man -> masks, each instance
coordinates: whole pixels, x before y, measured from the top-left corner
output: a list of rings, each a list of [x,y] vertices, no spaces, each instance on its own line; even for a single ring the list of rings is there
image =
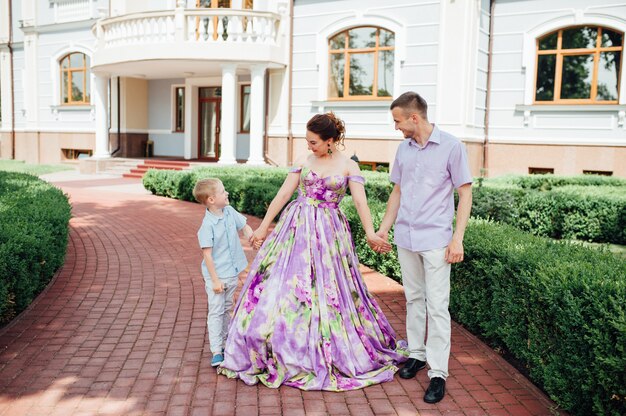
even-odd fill
[[[471,175],[464,146],[457,138],[441,130],[427,120],[427,102],[415,92],[407,92],[395,99],[390,106],[396,129],[401,131],[406,139],[398,148],[390,179],[394,184],[378,234],[386,239],[391,226],[395,222],[394,232],[407,304],[406,328],[410,354],[409,359],[399,372],[400,377],[407,379],[411,378],[428,363],[430,383],[423,400],[428,403],[437,403],[445,396],[445,381],[447,377],[451,338],[451,324],[449,311],[450,277],[451,264],[463,261],[463,239],[472,204]],[[454,191],[456,187],[459,197],[456,220],[456,230],[452,232],[452,223],[454,215]],[[426,323],[428,319],[428,338],[425,343]]]

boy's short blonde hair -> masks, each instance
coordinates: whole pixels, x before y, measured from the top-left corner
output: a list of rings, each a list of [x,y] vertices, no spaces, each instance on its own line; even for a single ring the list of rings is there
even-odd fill
[[[214,196],[219,186],[223,185],[220,179],[216,178],[205,178],[197,181],[192,192],[195,199],[200,203],[204,204],[209,197]]]

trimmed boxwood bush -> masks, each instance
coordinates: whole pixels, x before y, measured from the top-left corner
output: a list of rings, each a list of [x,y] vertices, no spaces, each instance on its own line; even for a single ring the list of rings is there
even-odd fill
[[[508,184],[528,189],[534,189],[549,190],[557,187],[561,187],[570,185],[579,186],[605,186],[626,187],[626,179],[596,175],[560,176],[556,176],[552,174],[545,174],[542,175],[505,176],[487,180],[490,182]]]
[[[208,167],[198,168],[191,171],[180,171],[150,170],[144,175],[143,180],[144,187],[154,194],[189,201],[194,201],[192,193],[193,188],[198,179],[210,177],[218,177],[224,184],[225,188],[229,193],[229,199],[232,206],[239,211],[260,217],[264,215],[273,198],[284,181],[288,172],[288,168],[247,167],[234,166],[230,167]],[[392,188],[388,175],[374,172],[363,172],[366,182],[366,192],[371,200],[386,202]]]
[[[44,289],[64,260],[68,237],[68,226],[71,208],[65,195],[58,189],[32,175],[20,173],[0,172],[0,325],[7,322],[29,305],[38,293]]]
[[[479,186],[474,186],[472,216],[506,223],[533,234],[558,239],[574,239],[604,243],[626,244],[626,181],[618,178],[609,178],[586,175],[581,177],[555,177],[551,175],[537,175],[529,177],[509,177],[479,181]]]
[[[626,304],[626,263],[615,255],[571,243],[557,242],[529,234],[511,226],[472,219],[466,232],[465,243],[466,261],[454,266],[451,278],[452,292],[450,309],[455,320],[515,357],[525,368],[531,379],[542,388],[564,409],[576,415],[626,415]],[[284,179],[286,169],[249,169],[237,168],[213,168],[184,173],[167,173],[166,185],[157,182],[161,173],[151,172],[144,180],[148,189],[161,194],[190,195],[190,189],[198,177],[215,176],[222,178],[236,208],[245,213],[262,216]],[[581,216],[565,215],[557,222],[551,214],[573,202],[576,207],[581,199],[567,198],[578,191],[566,187],[546,198],[547,193],[501,184],[500,189],[482,186],[478,191],[479,211],[488,212],[489,216],[525,223],[529,229],[574,230]],[[374,253],[367,246],[361,224],[351,199],[348,195],[340,204],[349,222],[359,260],[374,269],[401,282],[401,274],[395,251],[387,255]],[[384,214],[387,196],[391,189],[386,178],[378,174],[365,185],[374,225],[378,226]],[[586,213],[611,205],[594,204],[594,197],[602,197],[591,191]],[[598,220],[598,229],[602,230],[603,221]],[[544,208],[533,210],[536,205]]]
[[[560,242],[533,236],[509,226],[474,220],[470,222],[465,237],[465,261],[453,267],[452,280],[451,311],[455,319],[475,333],[480,334],[508,351],[527,368],[530,378],[547,392],[561,407],[576,415],[626,415],[626,279],[626,262],[610,253],[589,249],[576,244]]]

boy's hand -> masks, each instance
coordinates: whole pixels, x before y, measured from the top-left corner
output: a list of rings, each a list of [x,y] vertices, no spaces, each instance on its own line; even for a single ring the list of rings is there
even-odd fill
[[[266,229],[258,228],[258,229],[254,231],[249,239],[250,244],[256,249],[259,249],[263,243],[267,234],[267,230]]]
[[[246,223],[246,225],[243,229],[243,234],[245,239],[249,241],[251,239],[253,232],[252,228],[248,225]]]
[[[224,286],[223,282],[219,279],[212,279],[212,286],[214,293],[219,294],[224,292]]]

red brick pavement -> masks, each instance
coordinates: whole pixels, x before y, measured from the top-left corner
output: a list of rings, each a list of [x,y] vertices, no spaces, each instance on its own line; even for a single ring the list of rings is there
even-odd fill
[[[195,234],[202,217],[202,207],[196,204],[130,192],[114,186],[133,184],[133,180],[97,179],[57,183],[71,198],[73,209],[69,244],[65,264],[48,287],[24,313],[0,331],[0,415],[59,416],[82,415],[294,415],[552,415],[555,405],[499,356],[458,325],[453,325],[452,356],[445,400],[432,406],[421,400],[429,380],[424,370],[413,380],[396,379],[391,382],[345,393],[305,392],[287,387],[277,389],[255,386],[218,376],[210,365],[210,353],[206,339],[206,296],[200,272],[200,255]],[[396,331],[404,337],[404,300],[401,286],[380,274],[364,268],[364,277]],[[251,216],[250,222],[253,227],[260,222]],[[248,248],[246,252],[250,259],[255,254]]]

